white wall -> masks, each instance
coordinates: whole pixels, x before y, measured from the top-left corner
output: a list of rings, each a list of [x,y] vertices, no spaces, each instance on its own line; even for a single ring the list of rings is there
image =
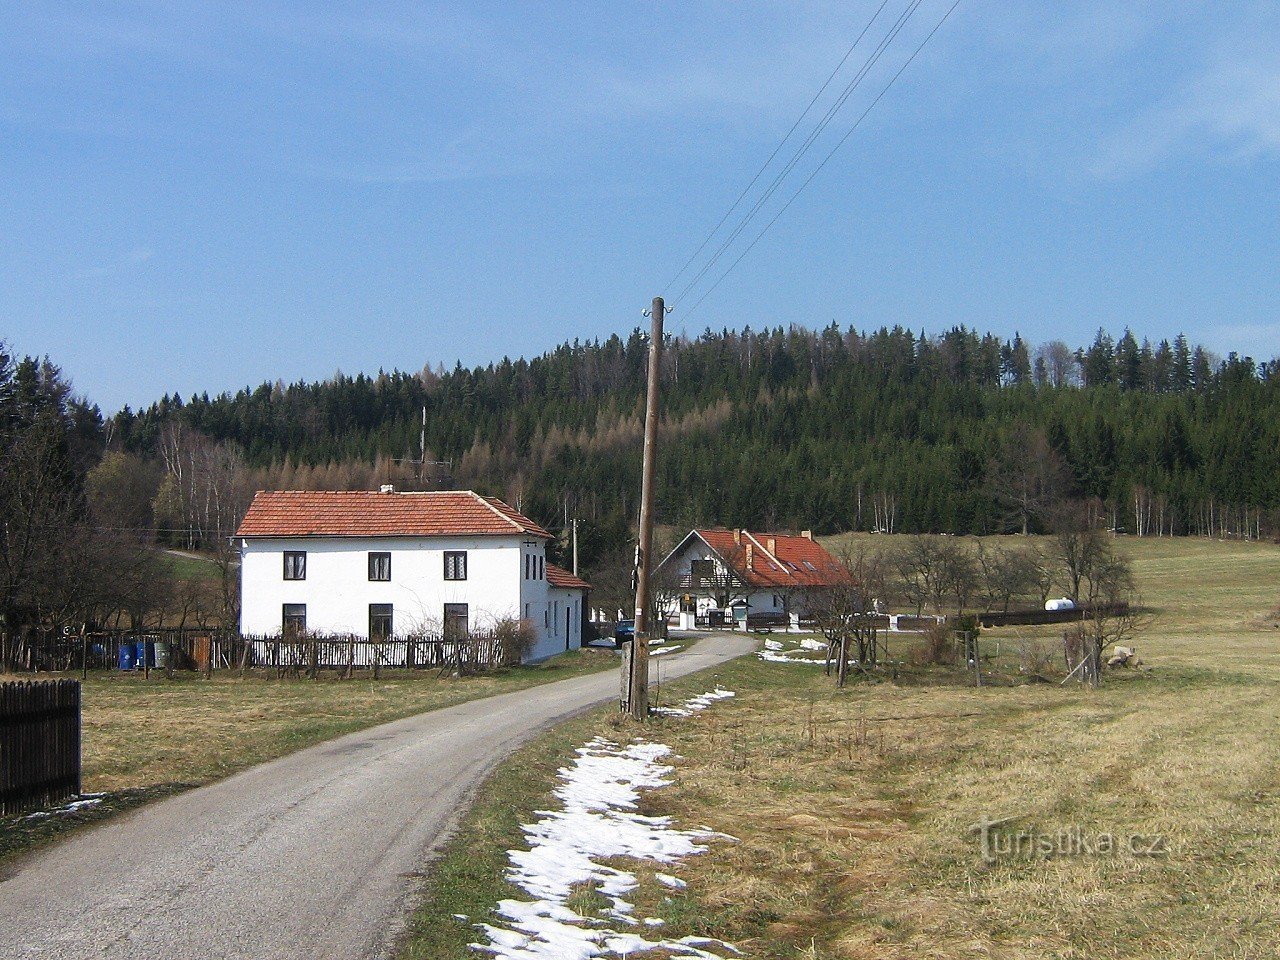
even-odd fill
[[[543,613],[536,617],[535,624],[538,629],[543,631],[537,644],[529,656],[528,660],[540,660],[581,646],[583,606],[585,591],[548,586],[543,604]]]
[[[471,628],[482,628],[495,620],[518,615],[521,539],[500,537],[458,537],[454,538],[332,538],[252,539],[242,542],[241,584],[242,588],[241,630],[247,634],[276,634],[281,630],[283,604],[306,603],[308,630],[367,634],[369,604],[392,603],[395,633],[441,628],[445,603],[468,603]],[[443,552],[464,549],[468,555],[467,581],[444,580]],[[393,558],[390,583],[368,580],[368,552],[390,552]],[[306,580],[286,581],[283,577],[283,552],[298,550],[307,553]]]
[[[247,635],[278,635],[282,629],[283,604],[305,604],[308,631],[367,635],[370,604],[393,604],[393,630],[400,635],[418,630],[440,631],[446,604],[467,603],[471,630],[484,629],[499,619],[527,617],[534,627],[537,642],[526,660],[539,660],[580,646],[583,591],[552,588],[545,580],[545,543],[513,537],[387,538],[294,538],[250,539],[241,541],[241,632]],[[467,551],[467,580],[444,580],[444,551]],[[307,553],[305,581],[284,580],[283,555],[287,550]],[[391,581],[368,580],[368,553],[391,552]],[[539,562],[528,566],[531,576],[526,579],[525,554]]]

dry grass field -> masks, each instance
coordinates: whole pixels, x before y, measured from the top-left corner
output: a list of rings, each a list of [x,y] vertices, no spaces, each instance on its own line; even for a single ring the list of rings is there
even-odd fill
[[[170,682],[157,670],[148,681],[139,674],[101,674],[90,678],[84,689],[84,775],[86,791],[119,791],[174,783],[197,784],[223,777],[240,769],[355,730],[418,713],[614,666],[617,659],[607,651],[584,650],[539,665],[462,678],[438,677],[435,671],[387,671],[378,681],[365,673],[344,681],[329,672],[317,680],[275,678],[273,674],[241,678],[232,673],[217,673],[208,681],[196,674],[178,675]]]
[[[725,938],[753,957],[862,958],[1272,958],[1280,936],[1280,631],[1266,615],[1280,604],[1280,548],[1261,544],[1124,540],[1153,620],[1136,643],[1149,670],[1111,672],[1099,691],[1057,683],[1021,684],[1010,669],[997,684],[976,690],[964,674],[921,670],[836,691],[818,667],[744,660],[722,670],[719,679],[740,694],[689,720],[661,720],[642,733],[671,745],[679,756],[677,784],[647,797],[648,812],[670,814],[683,824],[704,824],[738,838],[680,866],[689,888],[674,893],[645,874],[637,908],[667,921],[664,935],[702,934]],[[451,913],[481,920],[498,897],[513,895],[501,880],[505,848],[520,843],[520,818],[544,803],[556,769],[572,746],[597,732],[615,738],[639,733],[602,710],[534,743],[496,775],[441,865],[404,954],[416,958],[465,957],[472,931]],[[987,860],[972,826],[998,820]],[[985,633],[986,648],[1014,646],[1015,629]],[[664,699],[710,685],[703,676],[663,690]]]

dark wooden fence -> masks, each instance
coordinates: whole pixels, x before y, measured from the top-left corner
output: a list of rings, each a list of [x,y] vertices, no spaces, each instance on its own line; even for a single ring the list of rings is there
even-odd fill
[[[1084,606],[1060,610],[1031,609],[1002,612],[988,612],[975,615],[983,628],[1014,625],[1039,625],[1069,623],[1090,619],[1095,613],[1094,607]],[[1129,613],[1129,604],[1125,602],[1101,605],[1096,608],[1096,612],[1108,616],[1115,615],[1122,616]]]
[[[471,636],[447,640],[437,635],[421,635],[374,640],[358,635],[306,635],[291,639],[278,636],[243,637],[237,641],[244,645],[240,652],[242,666],[274,669],[281,675],[314,674],[317,670],[396,669],[456,669],[462,672],[477,672],[517,662],[519,655],[505,649],[500,638],[490,633],[480,632]]]
[[[446,639],[438,634],[419,634],[376,640],[350,634],[306,634],[295,637],[269,636],[243,636],[234,631],[189,628],[145,631],[28,631],[9,643],[16,655],[9,664],[10,670],[26,672],[61,672],[126,669],[141,672],[153,671],[194,670],[208,675],[217,670],[272,670],[282,677],[327,670],[436,669],[471,673],[519,663],[519,650],[510,649],[496,631],[478,631],[467,637]]]
[[[81,685],[75,680],[0,682],[0,815],[12,815],[58,803],[78,795],[81,789]]]

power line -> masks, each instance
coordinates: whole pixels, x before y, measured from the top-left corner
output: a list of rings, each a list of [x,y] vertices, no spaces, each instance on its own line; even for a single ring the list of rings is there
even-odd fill
[[[697,258],[759,180],[766,170],[843,67],[890,0],[882,0],[880,5],[828,77],[781,140],[750,181],[743,189],[726,212],[676,274],[663,287],[664,292],[677,282],[687,269]]]
[[[945,23],[960,4],[961,0],[955,0],[944,15],[866,109],[783,206],[753,240],[685,314],[686,317],[695,312],[698,308],[746,256],[780,218],[855,131]]]
[[[676,298],[676,303],[680,303],[722,257],[753,220],[807,153],[846,102],[857,89],[923,2],[923,0],[910,0],[896,21],[806,138],[794,154],[714,253]]]

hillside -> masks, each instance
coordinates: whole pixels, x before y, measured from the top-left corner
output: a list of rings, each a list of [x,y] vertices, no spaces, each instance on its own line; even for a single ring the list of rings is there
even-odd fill
[[[1220,360],[1181,337],[1155,344],[1099,333],[1092,344],[1074,350],[1059,341],[1033,346],[961,328],[930,337],[897,328],[865,332],[832,325],[824,329],[729,330],[669,338],[663,359],[664,415],[658,477],[658,520],[676,530],[696,524],[844,531],[988,533],[1045,531],[1068,509],[1080,520],[1133,534],[1264,538],[1280,532],[1280,364],[1236,356]],[[579,518],[581,562],[604,607],[621,605],[628,587],[632,532],[637,511],[646,343],[638,331],[602,342],[571,342],[541,356],[475,368],[346,376],[315,383],[265,384],[233,394],[166,397],[142,411],[124,409],[108,420],[75,394],[50,362],[0,356],[0,407],[29,452],[6,466],[5,490],[18,491],[40,463],[62,492],[31,515],[31,531],[80,530],[63,545],[114,538],[186,549],[223,550],[255,488],[367,489],[388,481],[404,488],[457,486],[502,496],[554,531]],[[58,609],[63,600],[12,588],[5,603],[16,609]],[[103,568],[121,570],[120,545],[102,544]],[[416,464],[424,407],[427,462]],[[62,582],[23,573],[13,584]]]
[[[682,526],[696,521],[838,530],[874,529],[983,533],[1041,526],[1048,499],[1093,498],[1110,523],[1137,532],[1256,532],[1280,503],[1280,369],[1233,355],[1222,362],[1180,338],[1154,345],[1100,334],[1092,345],[1074,351],[1057,342],[1038,348],[959,328],[931,339],[899,328],[863,333],[831,326],[823,330],[707,331],[696,339],[672,338],[664,358],[665,422],[660,491],[662,519]],[[232,395],[166,398],[146,410],[120,412],[112,426],[125,448],[154,455],[165,424],[177,421],[214,440],[233,441],[251,464],[284,485],[341,485],[357,478],[340,467],[417,454],[421,407],[426,406],[428,459],[452,460],[452,481],[502,494],[549,523],[574,513],[618,532],[635,510],[646,343],[638,330],[626,339],[567,344],[531,361],[507,359],[484,368],[337,377],[321,383],[267,384]]]

